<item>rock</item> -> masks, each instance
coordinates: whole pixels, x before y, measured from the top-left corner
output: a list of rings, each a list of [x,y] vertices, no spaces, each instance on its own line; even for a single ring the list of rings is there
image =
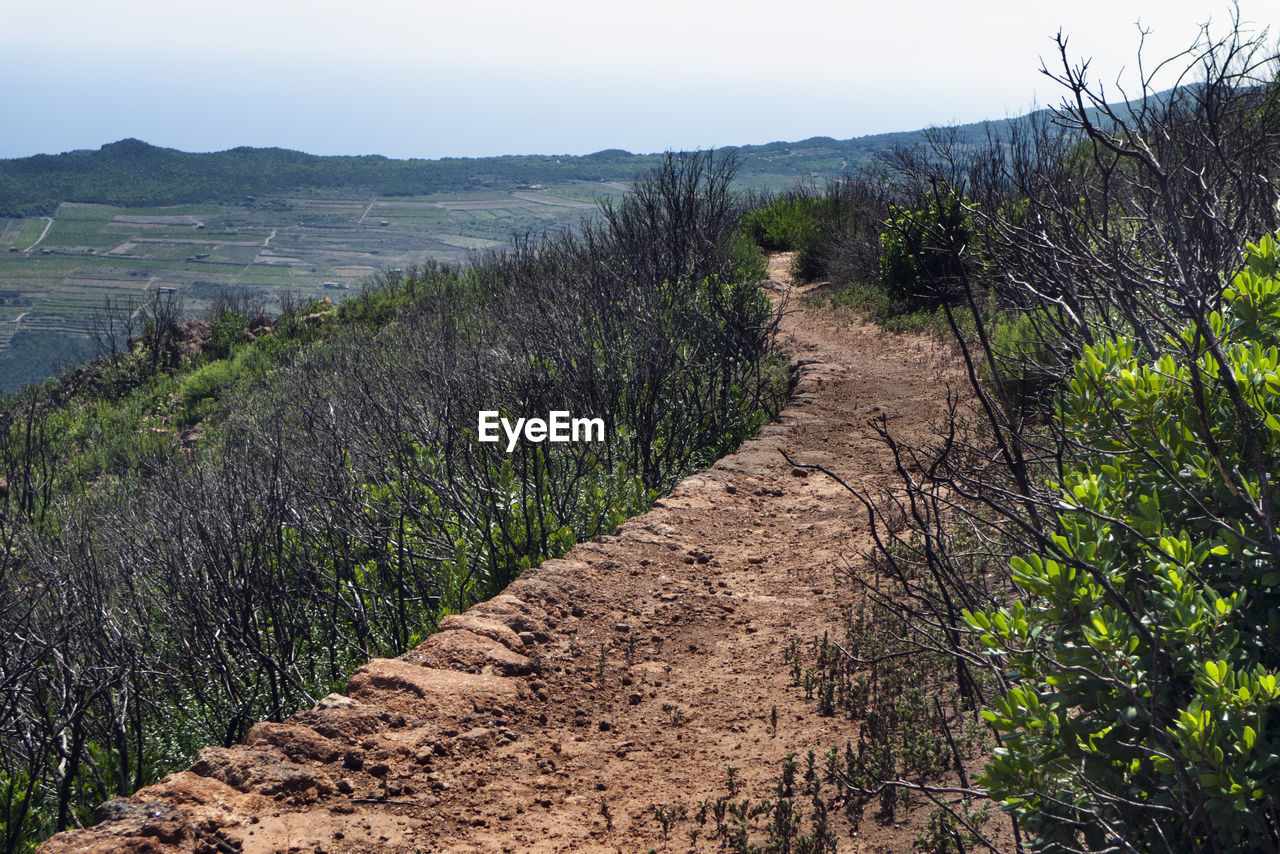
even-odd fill
[[[477,634],[471,630],[456,629],[436,633],[403,657],[406,661],[432,668],[447,668],[473,673],[495,673],[505,676],[521,676],[536,670],[533,661],[487,636]]]
[[[478,604],[468,611],[467,615],[499,622],[516,633],[525,632],[537,634],[545,630],[548,625],[548,615],[544,610],[531,605],[509,593],[504,593]]]
[[[442,632],[452,630],[466,630],[498,642],[514,653],[523,653],[526,646],[518,634],[505,623],[496,619],[470,612],[460,615],[449,615],[439,622],[439,628]]]
[[[642,684],[661,686],[667,681],[667,670],[665,665],[657,662],[642,662],[631,667],[630,671],[633,678]]]
[[[380,731],[386,727],[391,715],[385,710],[365,705],[343,695],[331,694],[320,701],[315,708],[298,713],[290,717],[288,722],[308,727],[323,737],[343,742],[355,742],[362,736]]]
[[[489,728],[477,727],[459,735],[456,739],[455,743],[459,748],[486,749],[492,746],[495,733]]]
[[[291,762],[275,751],[238,746],[231,748],[210,747],[201,750],[191,768],[192,773],[218,780],[237,790],[286,799],[295,803],[310,803],[337,790],[330,776],[320,770]]]
[[[314,708],[317,710],[325,710],[333,708],[349,708],[361,705],[349,697],[338,693],[330,693],[319,701]]]
[[[100,804],[93,812],[95,824],[111,823],[117,832],[155,839],[159,843],[167,845],[179,844],[190,836],[192,830],[184,813],[165,801],[151,800],[141,803],[118,797]]]
[[[543,562],[539,567],[524,574],[507,588],[507,592],[527,606],[537,606],[545,612],[563,615],[582,594],[576,579],[587,566],[583,563],[561,559],[551,559]]]
[[[39,849],[47,854],[157,854],[163,851],[214,851],[200,847],[211,842],[229,844],[220,829],[244,823],[245,817],[268,813],[276,802],[255,794],[245,794],[217,780],[184,771],[170,775],[159,782],[140,790],[129,799],[117,798],[102,804],[94,814],[100,823],[90,829],[64,832],[45,842]]]
[[[286,756],[295,761],[303,760],[325,763],[336,761],[346,750],[344,745],[320,734],[310,727],[296,723],[283,723],[261,722],[251,727],[244,740],[244,744],[251,746],[269,746],[277,748]]]
[[[528,689],[521,681],[504,679],[489,675],[476,675],[455,670],[424,667],[405,660],[375,659],[357,671],[349,681],[349,694],[359,701],[376,702],[386,708],[433,719],[439,724],[499,705],[510,708],[519,707],[530,694]]]

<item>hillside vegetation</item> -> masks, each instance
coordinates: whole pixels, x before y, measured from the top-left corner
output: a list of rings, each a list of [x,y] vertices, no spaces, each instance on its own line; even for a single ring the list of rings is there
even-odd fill
[[[775,317],[759,286],[762,258],[738,233],[732,159],[708,155],[670,156],[577,234],[559,234],[480,259],[466,268],[430,265],[387,280],[348,301],[289,304],[272,319],[248,303],[226,302],[204,322],[182,322],[163,299],[150,302],[130,346],[43,389],[30,389],[3,411],[0,607],[3,689],[0,693],[0,849],[27,850],[48,833],[86,820],[92,806],[185,765],[204,744],[235,744],[255,720],[280,719],[330,692],[367,658],[402,653],[432,631],[436,621],[500,590],[523,569],[617,526],[684,475],[732,449],[774,411],[786,393],[787,372],[771,350]],[[484,409],[515,420],[561,410],[605,421],[601,440],[566,444],[477,442],[477,414]]]
[[[404,651],[446,615],[499,590],[525,567],[613,527],[681,476],[732,448],[775,409],[786,388],[756,246],[793,250],[797,275],[832,280],[831,301],[855,306],[891,328],[929,328],[953,343],[969,385],[950,398],[929,441],[912,440],[882,413],[874,423],[900,481],[887,494],[862,494],[876,546],[869,568],[854,570],[832,633],[787,646],[779,663],[821,715],[849,719],[849,739],[807,759],[801,788],[793,753],[768,800],[733,802],[734,834],[724,817],[738,793],[732,765],[717,818],[719,845],[738,851],[836,851],[830,811],[841,807],[855,832],[866,807],[889,826],[923,798],[934,809],[915,846],[924,851],[1280,851],[1280,494],[1280,59],[1273,45],[1236,22],[1224,35],[1207,28],[1183,56],[1185,85],[1113,108],[1059,38],[1064,105],[987,137],[940,129],[881,155],[877,170],[746,201],[731,192],[731,164],[713,155],[670,156],[592,222],[459,268],[431,265],[385,281],[352,301],[291,303],[274,319],[232,300],[199,324],[179,323],[170,306],[153,300],[132,346],[6,409],[3,530],[0,821],[10,851],[84,818],[90,805],[183,764],[201,744],[232,744],[258,718],[277,719],[324,694],[365,657]],[[566,408],[606,418],[606,441],[585,445],[479,444],[471,431],[479,409],[514,417]],[[662,834],[694,811],[661,803]],[[791,477],[825,468],[796,459]]]
[[[932,444],[905,443],[888,422],[877,427],[896,455],[901,484],[890,496],[875,496],[878,576],[860,579],[870,610],[847,622],[845,646],[821,645],[811,672],[825,703],[865,721],[856,748],[832,753],[831,775],[857,804],[879,799],[886,817],[915,796],[932,800],[937,814],[918,844],[927,851],[1001,849],[982,804],[994,801],[1014,819],[1018,851],[1280,851],[1276,796],[1280,788],[1280,522],[1275,489],[1280,472],[1280,251],[1275,240],[1280,182],[1280,61],[1272,44],[1237,24],[1223,35],[1207,29],[1184,56],[1186,87],[1112,110],[1060,39],[1061,64],[1053,76],[1068,94],[1050,121],[1033,122],[980,152],[939,131],[919,150],[899,150],[884,163],[898,181],[888,198],[872,182],[846,181],[819,193],[789,193],[747,219],[756,234],[796,249],[798,269],[847,283],[835,301],[856,304],[893,326],[933,328],[955,343],[969,368],[969,400],[954,399]],[[967,777],[951,739],[958,722],[907,701],[899,686],[917,682],[950,667],[954,702],[982,718],[994,745],[982,774]],[[932,745],[942,768],[918,763],[920,745]]]
[[[137,139],[126,139],[91,150],[0,160],[0,217],[48,216],[64,201],[131,206],[155,206],[290,193],[338,192],[334,197],[409,196],[583,181],[629,181],[633,175],[661,164],[662,155],[632,153],[615,148],[586,155],[528,155],[495,157],[396,160],[380,156],[318,156],[277,148],[238,148],[216,153],[192,153],[153,146]],[[877,154],[920,141],[921,132],[901,132],[841,140],[825,137],[722,149],[738,158],[737,180],[741,185],[779,188],[802,180],[831,178],[870,165]],[[981,145],[990,133],[1001,134],[1010,123],[1006,120],[962,125],[956,130],[968,144]]]
[[[206,312],[222,292],[253,293],[274,305],[283,291],[302,298],[339,297],[382,269],[402,269],[429,261],[463,264],[472,252],[507,246],[515,236],[573,227],[598,199],[621,195],[632,176],[661,164],[662,157],[607,150],[584,156],[529,156],[396,160],[378,156],[322,157],[282,149],[242,148],[213,153],[181,152],[130,139],[83,151],[0,160],[0,389],[11,393],[97,355],[93,341],[104,303],[142,305],[153,293],[175,289],[191,317]],[[740,160],[734,183],[741,188],[778,189],[833,177],[864,166],[896,144],[919,140],[916,132],[839,140],[824,138],[727,149]],[[967,125],[962,132],[974,145],[1004,129],[1007,121]]]

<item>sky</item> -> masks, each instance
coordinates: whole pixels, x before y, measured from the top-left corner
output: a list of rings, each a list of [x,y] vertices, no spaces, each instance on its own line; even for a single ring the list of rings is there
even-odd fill
[[[950,2],[834,0],[523,0],[219,0],[213,4],[184,0],[0,0],[0,158],[83,149],[130,137],[189,151],[214,151],[243,145],[284,147],[319,154],[380,154],[395,158],[588,153],[610,147],[645,153],[829,136],[838,138],[1011,116],[1059,101],[1062,90],[1040,72],[1041,62],[1060,67],[1054,35],[1065,33],[1072,61],[1091,60],[1091,73],[1107,84],[1137,85],[1139,24],[1146,30],[1147,67],[1188,47],[1206,21],[1229,24],[1232,6],[1199,0],[1106,0]],[[1279,32],[1275,0],[1239,0],[1244,21]]]

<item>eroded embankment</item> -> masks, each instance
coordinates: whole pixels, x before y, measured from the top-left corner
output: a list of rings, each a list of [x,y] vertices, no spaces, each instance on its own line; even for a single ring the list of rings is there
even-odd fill
[[[897,434],[920,439],[940,412],[954,367],[946,349],[923,338],[887,336],[851,316],[792,302],[783,333],[800,371],[798,393],[779,421],[704,472],[690,476],[649,512],[624,524],[616,535],[585,544],[524,574],[501,595],[441,624],[443,630],[400,659],[372,661],[351,677],[347,695],[333,695],[284,723],[258,723],[239,747],[204,749],[190,769],[99,809],[95,828],[58,835],[41,851],[334,852],[647,850],[650,846],[718,850],[720,841],[688,837],[693,819],[676,820],[667,842],[654,807],[687,808],[725,794],[726,766],[733,765],[740,793],[760,798],[785,754],[842,745],[856,734],[848,719],[821,717],[791,682],[783,651],[790,638],[807,639],[837,625],[839,608],[852,594],[837,576],[858,569],[867,534],[864,507],[828,478],[793,469],[781,455],[826,466],[856,486],[872,488],[889,480],[891,460],[866,423],[883,414]],[[909,827],[865,827],[854,849],[909,848]]]

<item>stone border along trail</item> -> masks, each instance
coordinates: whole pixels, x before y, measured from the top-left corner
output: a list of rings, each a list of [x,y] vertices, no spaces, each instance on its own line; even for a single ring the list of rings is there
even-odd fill
[[[737,766],[738,797],[764,798],[788,752],[822,751],[857,738],[857,725],[844,717],[824,718],[793,684],[783,653],[789,641],[840,631],[839,608],[855,595],[840,574],[860,570],[868,539],[865,508],[827,476],[793,469],[782,457],[824,465],[861,489],[891,483],[892,461],[866,422],[883,414],[897,435],[921,441],[945,406],[946,382],[962,379],[948,348],[922,336],[891,336],[845,312],[804,305],[786,279],[787,257],[770,259],[771,292],[792,295],[781,333],[800,375],[794,398],[779,419],[708,470],[689,476],[648,512],[623,524],[616,535],[576,545],[567,556],[527,571],[502,594],[441,622],[441,631],[399,659],[372,661],[351,676],[347,695],[333,695],[282,723],[258,723],[239,747],[204,749],[192,766],[134,794],[99,806],[96,827],[57,835],[42,852],[282,852],[605,851],[688,850],[697,803],[726,795],[726,766]],[[840,851],[908,850],[916,829],[867,821],[852,841],[840,824]],[[654,809],[662,804],[687,809],[665,841]],[[694,847],[721,851],[710,818]]]

